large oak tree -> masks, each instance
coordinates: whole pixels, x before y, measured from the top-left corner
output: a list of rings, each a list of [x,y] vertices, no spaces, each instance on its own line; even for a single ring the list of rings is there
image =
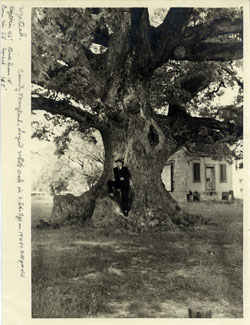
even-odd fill
[[[32,99],[32,110],[43,110],[55,115],[60,115],[78,122],[78,129],[83,131],[89,128],[94,128],[100,131],[105,149],[105,160],[103,173],[96,185],[87,192],[78,197],[70,195],[55,197],[51,218],[52,222],[59,222],[68,218],[92,218],[94,225],[119,225],[137,230],[154,226],[171,228],[176,224],[191,222],[189,216],[182,212],[165,188],[161,180],[161,172],[168,158],[182,147],[191,143],[233,143],[242,136],[242,107],[233,104],[229,106],[213,110],[203,108],[203,113],[198,114],[199,105],[195,105],[195,98],[205,90],[211,98],[224,87],[227,80],[238,85],[241,93],[243,86],[242,81],[231,68],[234,60],[241,60],[243,55],[242,46],[243,25],[241,9],[236,8],[210,9],[174,8],[158,11],[162,16],[165,12],[162,23],[156,27],[151,25],[147,8],[38,8],[33,10],[32,41],[32,81],[34,85]],[[113,201],[105,196],[107,179],[111,179],[114,159],[123,158],[132,175],[134,197],[129,217],[125,219]]]

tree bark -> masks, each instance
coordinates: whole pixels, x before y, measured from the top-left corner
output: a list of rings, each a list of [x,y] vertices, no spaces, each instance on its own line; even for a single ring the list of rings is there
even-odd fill
[[[188,226],[192,221],[190,217],[182,211],[166,190],[161,179],[161,174],[164,166],[168,158],[177,148],[177,144],[172,137],[167,138],[162,129],[150,113],[148,97],[148,85],[146,81],[138,81],[134,81],[134,90],[129,97],[123,96],[123,109],[127,112],[126,117],[121,120],[116,120],[115,114],[108,130],[101,130],[105,152],[105,161],[103,174],[97,184],[91,189],[79,197],[75,197],[71,195],[63,196],[56,196],[54,200],[54,207],[51,216],[51,223],[60,223],[64,220],[74,218],[79,218],[84,219],[92,217],[92,224],[94,227],[119,228],[125,228],[134,231],[144,231],[155,228],[173,229],[177,225],[182,224]],[[108,197],[107,188],[107,181],[113,178],[114,160],[122,157],[131,174],[132,178],[132,194],[133,198],[128,218],[125,218],[119,206],[119,202],[115,201]],[[125,94],[129,92],[125,88]]]
[[[125,228],[137,231],[142,231],[157,227],[168,229],[174,228],[174,225],[181,224],[188,225],[190,222],[189,216],[184,214],[176,203],[165,189],[161,179],[161,174],[171,148],[171,143],[168,151],[161,137],[163,137],[156,123],[153,119],[149,120],[145,120],[141,118],[134,118],[129,121],[127,130],[113,127],[109,134],[103,137],[105,150],[105,164],[103,173],[97,184],[89,191],[78,197],[72,195],[58,196],[54,197],[54,205],[51,217],[51,223],[61,223],[65,220],[73,218],[92,218],[92,225],[98,227],[111,228]],[[130,171],[132,178],[132,187],[133,200],[128,218],[124,217],[120,208],[119,204],[107,196],[107,181],[113,178],[113,168],[114,160],[121,157]]]

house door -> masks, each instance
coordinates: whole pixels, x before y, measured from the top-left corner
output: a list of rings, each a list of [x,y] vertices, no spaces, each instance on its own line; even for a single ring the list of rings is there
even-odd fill
[[[214,167],[208,166],[206,166],[206,190],[215,190],[215,171]]]

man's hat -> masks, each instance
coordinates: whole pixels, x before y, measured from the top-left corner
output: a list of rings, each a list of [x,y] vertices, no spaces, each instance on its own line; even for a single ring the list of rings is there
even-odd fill
[[[122,159],[118,159],[114,161],[117,163],[117,162],[121,162],[123,165],[124,163]]]

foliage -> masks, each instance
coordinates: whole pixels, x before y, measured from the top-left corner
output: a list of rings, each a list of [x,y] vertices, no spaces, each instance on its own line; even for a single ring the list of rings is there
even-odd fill
[[[209,144],[196,143],[187,144],[186,147],[189,150],[194,152],[207,153],[214,159],[217,160],[222,160],[224,159],[229,162],[227,163],[231,163],[235,160],[242,160],[243,158],[243,146],[242,141],[238,141],[232,145],[228,145],[227,143],[213,143]]]
[[[68,191],[78,194],[92,187],[97,181],[102,173],[104,161],[103,144],[99,132],[94,130],[89,130],[85,132],[80,132],[75,124],[70,121],[65,122],[61,117],[54,118],[49,114],[44,114],[46,118],[39,117],[39,122],[35,121],[35,130],[33,134],[34,142],[37,137],[41,141],[45,140],[53,144],[52,149],[48,146],[43,150],[39,149],[39,160],[43,160],[42,169],[33,177],[37,180],[33,185],[33,190],[41,189],[39,190],[50,191],[52,195]],[[46,133],[39,130],[48,130]],[[38,153],[34,152],[32,158]],[[36,126],[39,125],[39,129]],[[37,115],[35,118],[38,119]]]
[[[125,19],[126,10],[129,14],[129,9],[99,8],[92,10],[85,8],[38,8],[33,10],[33,35],[32,52],[33,56],[32,61],[32,74],[33,82],[53,91],[56,93],[62,93],[67,96],[69,95],[81,102],[86,102],[88,95],[84,100],[82,96],[83,88],[88,87],[93,90],[93,84],[89,84],[91,80],[90,75],[90,67],[95,68],[95,73],[108,73],[108,67],[105,55],[98,55],[91,52],[91,47],[99,45],[93,42],[105,43],[108,36],[114,33],[118,23],[117,18]],[[155,78],[162,79],[163,73],[167,78],[163,83],[162,87],[158,89],[159,105],[165,104],[162,98],[162,89],[166,85],[171,88],[167,91],[173,95],[173,89],[177,88],[182,89],[184,76],[190,75],[189,81],[194,85],[194,76],[198,80],[209,79],[207,85],[214,80],[218,79],[222,69],[221,64],[209,62],[193,63],[186,61],[179,62],[174,60],[169,60],[161,69],[162,73],[155,72]],[[241,17],[242,13],[241,9],[237,8],[233,8],[227,9],[223,8],[217,9],[200,8],[194,10],[189,23],[190,25],[208,24],[219,19],[225,18],[235,20]],[[168,12],[169,8],[159,8],[154,11],[154,14],[151,18],[152,23],[158,19],[163,20]],[[91,55],[96,58],[96,65],[94,67],[90,66],[89,60]],[[91,97],[90,106],[94,106],[95,99],[88,93]],[[225,38],[231,33],[223,33]],[[100,38],[96,37],[96,33],[100,33]],[[160,87],[160,80],[156,85]],[[173,96],[167,96],[168,99]]]
[[[65,149],[65,138],[63,135],[59,140],[57,137],[56,141],[58,141],[56,153],[59,157],[58,162],[58,168],[62,174],[62,177],[65,177],[65,172],[68,168],[68,187],[72,190],[79,181],[79,179],[86,182],[88,189],[92,187],[97,181],[101,175],[103,168],[104,161],[103,146],[102,141],[98,132],[92,133],[92,138],[87,141],[82,138],[82,133],[76,131],[70,133]]]
[[[242,105],[242,101],[243,84],[241,74],[242,76],[242,59],[233,63],[229,63],[203,62],[171,61],[158,68],[153,75],[151,86],[150,101],[152,107],[159,108],[169,103],[178,102],[187,107],[188,112],[202,116],[209,115],[215,102],[219,100],[225,93],[226,88],[239,92],[235,101],[238,106]]]
[[[78,130],[86,136],[86,132],[91,116],[95,122],[102,123],[109,126],[114,122],[114,115],[119,126],[126,125],[130,112],[127,107],[136,106],[131,99],[131,105],[125,105],[134,94],[130,87],[123,89],[131,75],[139,74],[139,66],[142,66],[142,78],[151,79],[150,96],[150,106],[154,112],[165,111],[166,117],[168,105],[182,106],[190,116],[210,118],[226,123],[230,123],[238,129],[242,129],[243,110],[242,106],[243,84],[241,76],[242,56],[242,8],[170,8],[157,8],[148,21],[148,12],[141,8],[34,8],[32,12],[32,70],[33,94],[41,98],[50,98],[56,102],[65,101],[71,105],[71,109],[79,108],[77,114],[88,113],[85,123],[74,122],[67,117],[65,111],[48,109],[54,116],[44,115],[54,125],[52,130],[46,123],[34,121],[34,136],[43,139],[53,138],[57,146],[56,154],[66,160],[65,152],[69,150],[69,145],[72,141],[70,134],[79,135]],[[223,97],[229,89],[239,91],[228,105],[223,104]],[[66,125],[63,134],[55,135],[54,127],[58,125]],[[224,152],[221,142],[229,142],[225,131],[225,137],[218,142],[217,151]],[[208,132],[210,145],[219,140]],[[194,56],[207,47],[208,51],[200,57]],[[239,131],[233,140],[237,141],[242,136]],[[188,52],[200,44],[195,54]],[[164,40],[169,38],[169,42],[164,46]],[[181,143],[177,143],[176,149],[185,143]],[[181,23],[185,14],[187,19]],[[41,105],[38,109],[46,109]],[[194,143],[197,138],[189,141]]]

